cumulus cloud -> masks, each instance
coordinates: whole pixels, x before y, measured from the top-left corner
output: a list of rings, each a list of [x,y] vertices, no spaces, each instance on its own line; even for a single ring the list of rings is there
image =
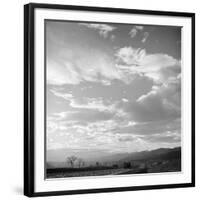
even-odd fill
[[[97,30],[102,37],[107,38],[109,34],[110,33],[116,29],[116,27],[106,24],[100,24],[80,23],[80,25],[85,26],[92,29]]]
[[[138,48],[140,49],[135,49],[129,46],[130,47],[125,47],[121,48],[117,51],[115,55],[117,59],[118,62],[122,62],[123,64],[132,65],[136,65],[140,64],[140,63],[145,56],[146,54],[145,50]]]
[[[176,82],[169,82],[159,87],[153,87],[152,91],[138,98],[137,101],[127,102],[129,103],[124,103],[124,108],[130,115],[133,120],[139,122],[143,122],[156,121],[172,119],[172,120],[180,117],[181,115],[181,93],[180,82],[176,80]]]
[[[145,122],[168,120],[174,120],[181,117],[181,78],[180,74],[177,75],[168,77],[168,79],[160,84],[157,84],[153,85],[151,90],[145,94],[141,95],[137,100],[122,101],[118,106],[124,109],[125,112],[129,114],[130,119],[136,122],[142,123]]]
[[[137,102],[144,103],[150,99],[153,98],[159,98],[163,100],[163,104],[164,104],[167,106],[171,106],[174,110],[179,111],[181,110],[180,105],[181,107],[181,82],[179,74],[177,78],[173,77],[170,77],[167,82],[163,84],[160,86],[153,86],[151,91],[148,93],[144,95],[143,95],[137,99]]]
[[[154,65],[163,67],[168,66],[174,65],[180,62],[171,56],[170,56],[166,54],[159,53],[153,54],[147,54],[145,49],[138,48],[134,48],[130,46],[126,47],[123,47],[117,50],[116,54],[115,55],[117,59],[117,61],[120,61],[124,63],[125,64],[130,65],[136,63],[138,63],[140,66],[153,67]]]
[[[154,81],[163,83],[164,82],[168,80],[168,78],[172,77],[176,77],[181,71],[181,62],[173,57],[166,54],[147,54],[145,50],[146,49],[139,49],[141,48],[136,49],[129,46],[130,47],[125,47],[118,49],[118,50],[115,55],[116,55],[117,60],[118,64],[117,67],[121,70],[127,71],[132,74],[137,73],[141,73],[153,79]]]
[[[125,110],[129,113],[132,119],[137,122],[145,122],[161,120],[168,119],[172,118],[173,119],[180,117],[180,113],[175,110],[174,110],[172,106],[167,104],[159,97],[155,95],[151,95],[153,96],[150,96],[146,99],[142,101],[138,102],[132,102],[128,104],[125,106]]]
[[[144,43],[148,40],[152,39],[147,31],[151,31],[149,27],[139,26],[127,26],[126,29],[120,30],[123,25],[98,24],[94,23],[68,24],[64,23],[55,26],[52,34],[57,39],[53,41],[49,38],[51,45],[48,45],[47,70],[47,89],[48,93],[47,126],[48,148],[87,149],[98,149],[117,152],[138,151],[163,147],[170,147],[180,145],[181,133],[181,61],[161,51],[154,54],[155,48],[148,47],[148,52],[142,48],[135,48],[132,46],[123,46],[125,41],[131,44],[136,41],[130,41],[135,37],[140,40],[138,44]],[[117,27],[119,31],[115,36],[113,32]],[[107,38],[114,42],[107,42],[101,38]],[[118,34],[122,40],[118,42]],[[121,33],[126,33],[126,39]],[[127,33],[131,36],[127,38]],[[60,27],[59,31],[56,30]]]

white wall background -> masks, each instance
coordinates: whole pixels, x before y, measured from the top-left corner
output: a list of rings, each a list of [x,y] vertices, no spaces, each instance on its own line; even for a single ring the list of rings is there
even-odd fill
[[[23,0],[19,1],[15,0],[6,0],[1,1],[0,10],[1,19],[0,28],[0,81],[0,137],[0,199],[21,200],[28,198],[23,196],[23,112],[23,5],[30,2],[27,0]],[[105,1],[99,0],[47,0],[39,1],[35,0],[35,2],[82,5],[93,6],[116,7],[153,10],[179,11],[190,12],[196,12],[196,103],[196,160],[196,188],[172,189],[127,192],[115,193],[80,195],[53,197],[44,197],[47,199],[58,199],[79,200],[83,199],[94,200],[106,200],[133,199],[153,199],[155,200],[160,199],[164,200],[173,199],[182,199],[180,200],[191,199],[196,200],[200,194],[200,173],[198,170],[200,166],[200,158],[198,158],[198,152],[200,152],[200,132],[200,124],[198,120],[200,119],[200,91],[198,86],[200,85],[200,71],[198,67],[200,63],[198,55],[200,51],[200,4],[199,0],[190,0],[186,1],[172,0],[163,1],[159,0],[141,0],[137,1],[127,0],[109,0]]]

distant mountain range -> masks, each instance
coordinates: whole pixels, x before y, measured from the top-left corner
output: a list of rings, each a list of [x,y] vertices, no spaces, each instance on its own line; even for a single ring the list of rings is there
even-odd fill
[[[110,164],[120,164],[124,162],[139,161],[158,160],[165,160],[180,159],[181,157],[181,147],[177,147],[175,148],[161,148],[154,150],[149,151],[145,151],[129,153],[112,154],[100,156],[97,156],[89,159],[85,159],[86,164],[88,165],[92,165],[98,162],[103,165],[105,164],[109,165]],[[48,168],[60,167],[64,167],[66,166],[66,162],[48,162],[47,167]],[[81,155],[78,156],[84,159]]]
[[[150,151],[144,151],[133,153],[132,153],[123,159],[121,160],[124,161],[139,160],[162,159],[173,159],[180,158],[181,156],[181,147],[177,147],[172,149],[168,148],[162,148]]]

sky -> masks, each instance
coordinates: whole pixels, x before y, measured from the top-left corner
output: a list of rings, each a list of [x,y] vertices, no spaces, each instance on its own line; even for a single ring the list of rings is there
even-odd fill
[[[61,161],[65,159],[62,153],[55,154],[55,152],[67,152],[71,154],[79,152],[82,154],[90,154],[96,152],[96,155],[115,153],[135,152],[160,148],[172,148],[181,145],[181,27],[158,26],[135,24],[94,23],[86,22],[52,21],[48,20],[46,23],[46,99],[47,107],[46,111],[47,127],[46,134],[47,142],[47,160],[56,161]]]

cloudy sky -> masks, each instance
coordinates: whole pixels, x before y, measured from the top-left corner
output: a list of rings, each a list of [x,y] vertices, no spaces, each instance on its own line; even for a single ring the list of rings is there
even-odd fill
[[[46,66],[47,72],[46,76],[47,108],[47,150],[62,151],[62,149],[67,149],[69,153],[74,152],[96,152],[113,153],[130,152],[154,149],[162,147],[171,147],[180,146],[181,136],[181,36],[181,27],[175,27],[119,24],[97,23],[85,23],[58,21],[46,21]],[[54,159],[49,153],[46,157],[52,160]],[[61,160],[65,158],[58,158]]]

